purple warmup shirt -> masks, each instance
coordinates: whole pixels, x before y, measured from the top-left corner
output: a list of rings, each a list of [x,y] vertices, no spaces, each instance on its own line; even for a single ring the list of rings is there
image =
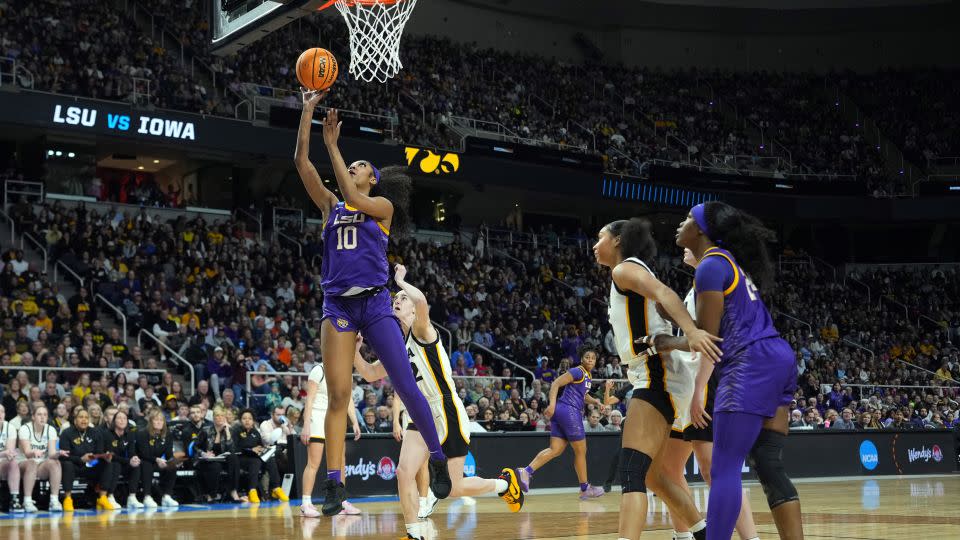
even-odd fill
[[[724,310],[721,322],[719,336],[724,340],[720,343],[724,364],[736,358],[751,344],[762,339],[779,337],[769,313],[752,281],[735,262],[731,252],[714,247],[706,251],[696,270],[695,279],[695,289],[697,293],[708,291],[721,291],[724,295]]]
[[[323,244],[322,277],[321,286],[326,296],[340,296],[354,288],[360,289],[383,286],[388,283],[389,273],[386,253],[390,234],[382,225],[373,218],[341,202],[331,212],[323,232]]]
[[[585,394],[590,390],[592,380],[582,367],[578,366],[573,368],[569,371],[573,378],[573,382],[562,387],[562,393],[558,399],[558,406],[561,405],[573,408],[575,410],[583,410]]]

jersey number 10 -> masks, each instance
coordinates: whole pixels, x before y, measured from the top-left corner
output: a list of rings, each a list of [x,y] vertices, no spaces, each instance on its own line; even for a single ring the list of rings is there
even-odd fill
[[[337,250],[351,250],[357,248],[357,233],[356,226],[346,226],[337,228]]]

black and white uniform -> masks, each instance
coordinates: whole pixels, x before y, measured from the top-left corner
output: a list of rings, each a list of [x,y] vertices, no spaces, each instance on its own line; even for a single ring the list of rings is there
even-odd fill
[[[465,408],[455,389],[448,355],[441,345],[438,331],[437,337],[432,343],[426,344],[420,343],[410,331],[406,340],[406,347],[412,370],[419,389],[426,399],[430,407],[439,439],[445,454],[449,459],[468,455],[470,441],[469,422]],[[411,419],[406,429],[417,429]]]
[[[40,450],[43,456],[30,458],[39,465],[48,459],[49,445],[56,442],[58,438],[57,430],[48,424],[45,424],[41,430],[35,430],[33,422],[32,421],[20,426],[18,433],[18,439],[27,441],[31,450]],[[27,459],[21,451],[18,455],[18,461],[26,461]]]
[[[680,411],[672,427],[671,437],[691,441],[701,441],[712,442],[713,437],[711,420],[707,420],[709,425],[703,429],[693,426],[689,406]],[[717,381],[715,371],[711,376],[704,390],[704,409],[706,413],[712,415]],[[695,378],[700,366],[700,354],[683,351],[673,351],[671,354],[688,363]],[[693,319],[696,320],[696,311],[695,292],[692,287],[685,296],[684,304]],[[675,335],[682,337],[683,333],[678,327],[675,331]]]
[[[324,423],[328,407],[328,395],[324,368],[322,363],[317,363],[311,370],[308,376],[308,380],[316,383],[318,387],[313,402],[312,410],[306,413],[311,415],[310,426],[310,441],[323,442],[325,441]]]
[[[633,398],[648,401],[659,410],[671,425],[683,409],[688,409],[694,384],[695,372],[691,370],[691,363],[671,353],[645,354],[646,346],[633,341],[642,337],[663,334],[673,335],[673,326],[657,313],[655,300],[646,298],[635,292],[621,290],[611,281],[611,287],[608,314],[614,333],[616,348],[623,365],[627,367],[627,378],[634,387]],[[654,275],[648,266],[637,258],[629,257],[620,264],[635,264]]]

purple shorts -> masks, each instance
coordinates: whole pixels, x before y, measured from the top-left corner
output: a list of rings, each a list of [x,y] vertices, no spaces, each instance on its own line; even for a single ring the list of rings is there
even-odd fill
[[[586,439],[583,424],[583,414],[581,410],[577,410],[566,405],[558,404],[555,408],[554,416],[550,419],[551,432],[551,436],[563,439],[569,442],[574,442]]]
[[[794,398],[798,376],[795,353],[788,343],[780,338],[767,338],[752,343],[735,359],[725,359],[721,362],[714,411],[740,412],[772,417],[780,406],[789,405]]]
[[[370,325],[386,317],[394,317],[390,292],[385,288],[373,295],[361,297],[324,296],[323,309],[323,319],[330,319],[332,325],[339,332],[362,332]]]

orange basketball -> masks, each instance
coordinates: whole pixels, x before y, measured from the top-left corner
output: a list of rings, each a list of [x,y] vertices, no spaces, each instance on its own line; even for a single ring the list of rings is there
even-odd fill
[[[338,77],[338,64],[336,59],[330,51],[322,48],[312,48],[303,52],[299,57],[296,64],[296,73],[301,85],[310,90],[324,90],[330,87]]]

